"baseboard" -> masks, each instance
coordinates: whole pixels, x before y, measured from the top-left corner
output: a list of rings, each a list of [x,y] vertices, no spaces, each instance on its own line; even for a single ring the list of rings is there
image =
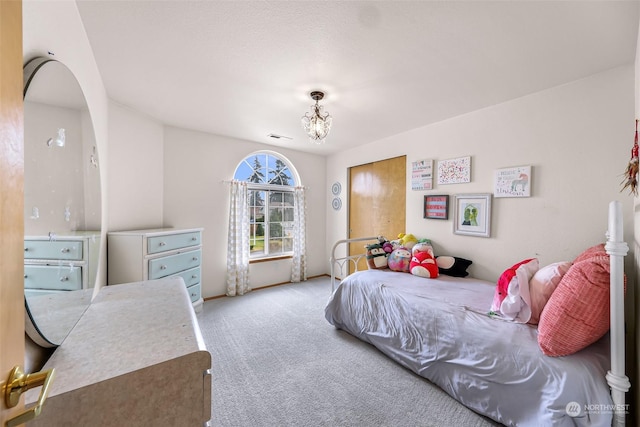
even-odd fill
[[[282,282],[263,286],[256,288],[252,288],[252,291],[255,291],[269,288],[273,287],[287,284],[291,284],[293,282],[288,281],[286,282]],[[220,295],[204,298],[205,303],[207,301],[225,297],[228,295],[221,294],[223,295]],[[325,273],[326,274],[317,275],[308,277],[307,280],[323,277],[331,277],[330,275]]]

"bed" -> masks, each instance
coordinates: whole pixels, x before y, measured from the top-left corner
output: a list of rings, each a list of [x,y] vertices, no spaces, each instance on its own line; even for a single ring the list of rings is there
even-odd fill
[[[434,279],[427,279],[406,273],[375,269],[357,271],[344,277],[344,268],[362,258],[363,254],[335,255],[352,241],[368,241],[376,238],[341,240],[334,245],[331,258],[332,294],[325,308],[325,318],[333,325],[374,346],[395,361],[437,385],[467,407],[504,425],[531,426],[599,426],[624,425],[628,407],[625,403],[625,394],[630,386],[624,370],[623,281],[623,259],[629,248],[622,240],[622,218],[618,201],[610,204],[606,249],[611,264],[610,283],[611,325],[609,333],[586,348],[568,356],[551,358],[542,353],[537,340],[538,329],[531,325],[498,320],[488,314],[488,303],[492,300],[496,287],[495,282],[441,275]]]

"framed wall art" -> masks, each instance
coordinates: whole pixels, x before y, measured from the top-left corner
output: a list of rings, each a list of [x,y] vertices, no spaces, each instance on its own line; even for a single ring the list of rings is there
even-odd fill
[[[432,190],[433,170],[433,159],[426,159],[412,162],[412,171],[411,186],[412,190]]]
[[[454,234],[482,237],[490,237],[491,211],[491,200],[492,195],[488,193],[483,194],[469,194],[455,195]]]
[[[531,166],[520,166],[495,170],[494,175],[494,197],[530,197],[531,191]]]
[[[424,218],[433,219],[439,219],[448,220],[448,213],[449,195],[424,195]]]
[[[463,157],[439,161],[438,164],[438,184],[446,184],[467,183],[471,182],[471,156]]]

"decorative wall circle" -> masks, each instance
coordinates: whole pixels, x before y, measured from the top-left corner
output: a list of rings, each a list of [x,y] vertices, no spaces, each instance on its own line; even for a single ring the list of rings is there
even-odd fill
[[[341,199],[339,197],[335,197],[332,201],[332,206],[335,211],[340,210],[342,205]]]
[[[336,182],[332,185],[331,190],[331,191],[334,196],[338,196],[340,194],[341,190],[341,184],[338,182]]]

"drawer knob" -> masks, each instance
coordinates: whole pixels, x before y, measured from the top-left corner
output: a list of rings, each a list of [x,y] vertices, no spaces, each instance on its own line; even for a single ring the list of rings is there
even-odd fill
[[[192,259],[193,261],[197,261],[199,259],[197,257],[193,257]]]
[[[25,247],[24,250],[24,252],[28,252],[29,250],[29,248]]]
[[[64,276],[59,279],[61,280],[59,281],[64,282],[69,280],[69,277],[68,276]]]
[[[197,237],[192,237],[191,241],[192,240],[193,241],[197,241]]]
[[[166,246],[166,243],[165,242],[161,242],[160,241],[159,246]]]
[[[194,274],[193,276],[192,274],[192,279],[196,279],[197,277],[198,276]]]
[[[24,276],[24,279],[27,279],[28,277],[28,276],[26,273]]]
[[[166,270],[167,268],[167,266],[165,265],[161,265],[160,268],[162,270]]]
[[[68,248],[62,248],[61,251],[63,253],[69,253],[70,251],[70,249]]]

